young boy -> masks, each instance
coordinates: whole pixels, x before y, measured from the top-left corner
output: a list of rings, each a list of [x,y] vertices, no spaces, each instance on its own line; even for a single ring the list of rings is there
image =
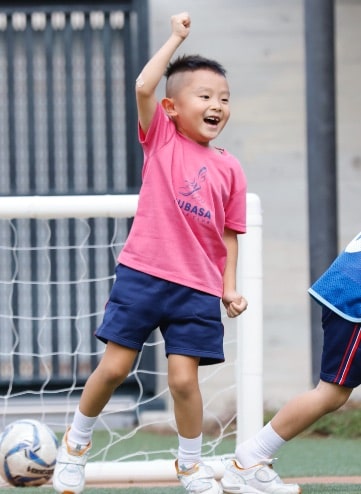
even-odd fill
[[[275,453],[283,444],[296,436],[324,415],[336,410],[346,403],[352,392],[361,382],[361,231],[348,245],[327,270],[312,286],[309,290],[310,295],[322,305],[322,323],[324,335],[320,380],[316,388],[306,392],[289,401],[258,434],[238,446],[236,450],[236,459],[228,462],[222,482],[224,493],[237,493],[241,492],[294,494],[302,491],[297,484],[284,484],[270,467]],[[254,490],[244,490],[247,486]]]
[[[210,146],[210,142],[218,136],[230,118],[229,89],[223,67],[216,62],[197,56],[182,57],[170,63],[171,57],[190,32],[190,18],[185,12],[171,18],[172,33],[166,42],[144,67],[136,82],[136,95],[139,123],[139,138],[144,150],[144,162],[138,208],[130,234],[119,256],[116,277],[101,325],[95,335],[106,343],[106,350],[98,366],[87,381],[72,423],[65,435],[58,456],[52,484],[57,492],[78,494],[84,489],[84,468],[89,452],[94,424],[115,389],[124,381],[149,334],[158,327],[163,334],[168,362],[168,384],[173,399],[179,442],[176,470],[179,479],[188,493],[218,494],[222,492],[210,468],[201,462],[203,405],[198,382],[198,366],[223,362],[223,328],[220,309],[220,297],[229,317],[236,317],[246,309],[247,302],[236,290],[237,234],[246,232],[246,181],[239,162],[224,150]],[[155,93],[164,73],[167,79],[165,98],[158,104]]]

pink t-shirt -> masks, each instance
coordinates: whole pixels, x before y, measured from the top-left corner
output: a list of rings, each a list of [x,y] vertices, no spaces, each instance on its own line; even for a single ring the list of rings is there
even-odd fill
[[[226,248],[222,238],[225,226],[239,233],[246,232],[246,179],[240,164],[237,159],[225,151],[200,145],[188,139],[178,132],[159,104],[152,122],[146,135],[139,129],[139,138],[144,150],[144,162],[138,207],[129,236],[118,258],[119,262],[136,270],[221,297],[223,292],[223,275],[226,258]]]

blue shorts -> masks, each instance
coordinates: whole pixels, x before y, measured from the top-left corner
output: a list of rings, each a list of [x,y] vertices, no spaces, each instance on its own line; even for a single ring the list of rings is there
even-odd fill
[[[324,337],[320,377],[324,381],[341,385],[347,387],[353,388],[361,384],[361,323],[357,323],[346,320],[335,313],[327,307],[323,306],[322,313],[322,325],[324,332]]]
[[[200,365],[205,365],[219,363],[224,361],[223,345],[224,329],[221,318],[220,299],[215,296],[134,270],[123,265],[117,265],[116,270],[116,277],[106,306],[102,324],[94,334],[104,342],[111,341],[120,345],[140,351],[152,331],[159,327],[164,339],[166,355],[173,354],[200,357]]]

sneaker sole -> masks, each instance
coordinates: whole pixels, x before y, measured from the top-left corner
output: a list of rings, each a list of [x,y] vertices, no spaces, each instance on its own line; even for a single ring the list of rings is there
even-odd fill
[[[247,485],[243,485],[234,489],[229,489],[225,488],[222,484],[223,492],[223,494],[264,494],[264,491],[260,491],[257,489]]]
[[[231,489],[227,489],[227,487],[222,486],[223,488],[223,494],[263,494],[267,491],[262,491],[250,486],[244,485],[242,485],[242,486],[232,490]],[[302,489],[300,488],[298,492],[298,494],[302,494]]]

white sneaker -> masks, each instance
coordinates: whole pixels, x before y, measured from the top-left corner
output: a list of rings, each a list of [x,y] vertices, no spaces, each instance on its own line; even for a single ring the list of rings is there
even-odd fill
[[[221,481],[224,494],[261,494],[265,493],[272,494],[301,494],[301,488],[296,484],[287,484],[282,481],[277,473],[273,470],[272,466],[273,460],[264,460],[258,464],[250,468],[245,469],[239,466],[235,459],[226,461],[224,476]]]
[[[63,438],[62,443],[58,450],[56,463],[53,476],[53,487],[55,491],[61,494],[79,494],[83,492],[85,484],[85,466],[89,453],[91,447],[91,443],[84,447],[70,448],[67,442],[68,430]]]
[[[185,470],[178,469],[178,459],[175,463],[178,478],[183,486],[189,494],[222,494],[222,489],[214,477],[214,473],[212,469],[202,463],[195,464],[192,468]]]

